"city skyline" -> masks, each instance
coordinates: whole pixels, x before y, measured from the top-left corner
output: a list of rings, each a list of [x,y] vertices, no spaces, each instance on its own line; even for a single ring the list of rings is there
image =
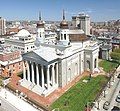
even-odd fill
[[[112,0],[103,0],[99,1],[95,0],[90,0],[92,1],[87,0],[81,1],[83,0],[69,0],[71,1],[65,0],[43,0],[45,1],[39,0],[29,0],[31,1],[25,0],[1,0],[0,15],[2,17],[8,20],[38,20],[38,12],[41,11],[42,13],[42,18],[46,21],[58,21],[62,19],[62,10],[64,9],[66,14],[66,18],[67,20],[71,20],[71,17],[80,13],[83,12],[89,15],[90,15],[92,21],[106,21],[110,20],[119,19],[120,15],[119,14],[120,10],[119,5],[120,5],[120,1],[118,0],[115,1],[115,2]]]

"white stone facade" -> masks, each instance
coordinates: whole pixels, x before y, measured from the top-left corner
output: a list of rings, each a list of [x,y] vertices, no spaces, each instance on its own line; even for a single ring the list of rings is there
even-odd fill
[[[34,40],[35,42],[34,36],[30,34],[27,30],[23,29],[19,31],[18,34],[14,35],[10,37],[5,38],[5,44],[10,45],[14,48],[12,49],[18,50],[22,53],[25,53],[31,51],[35,49],[35,47]]]
[[[81,41],[74,42],[70,42],[69,38],[69,34],[83,34],[83,31],[79,30],[70,31],[68,27],[68,24],[65,19],[64,10],[63,12],[63,19],[61,23],[60,24],[60,30],[58,40],[54,43],[46,43],[45,39],[41,42],[42,37],[37,35],[36,39],[37,47],[39,47],[35,50],[22,55],[24,62],[23,66],[24,70],[23,74],[24,76],[23,80],[20,81],[21,85],[38,94],[41,95],[47,96],[48,95],[60,87],[63,87],[72,81],[78,76],[80,76],[83,72],[87,70],[91,72],[91,74],[94,73],[96,68],[98,68],[98,56],[99,48],[96,41],[89,41],[91,40],[85,38]],[[44,25],[40,18],[40,20],[38,27],[39,33],[42,33],[42,28],[44,28]]]
[[[67,47],[62,55],[57,55],[56,52],[56,48],[55,44],[52,48],[50,43],[46,48],[44,45],[41,48],[23,55],[23,59],[25,62],[26,66],[26,68],[24,64],[24,78],[21,82],[21,86],[22,85],[27,88],[38,94],[46,96],[50,94],[52,92],[59,87],[62,87],[68,84],[78,76],[82,74],[85,70],[91,71],[91,73],[94,73],[95,68],[98,68],[98,52],[99,47],[96,45],[92,46],[88,45],[83,47],[82,43],[81,42],[76,44],[75,43],[71,43],[71,46]],[[88,62],[89,60],[89,64]]]

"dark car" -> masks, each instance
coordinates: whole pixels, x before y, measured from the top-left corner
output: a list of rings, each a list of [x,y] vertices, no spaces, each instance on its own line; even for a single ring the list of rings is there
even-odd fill
[[[120,79],[120,74],[116,77]]]
[[[113,111],[120,111],[120,108],[116,106],[115,106],[110,110]]]
[[[108,110],[110,105],[110,104],[107,100],[103,105],[103,109]]]

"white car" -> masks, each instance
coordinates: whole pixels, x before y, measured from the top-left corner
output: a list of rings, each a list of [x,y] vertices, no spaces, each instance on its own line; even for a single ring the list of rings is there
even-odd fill
[[[116,97],[116,100],[119,104],[120,102],[120,94]]]

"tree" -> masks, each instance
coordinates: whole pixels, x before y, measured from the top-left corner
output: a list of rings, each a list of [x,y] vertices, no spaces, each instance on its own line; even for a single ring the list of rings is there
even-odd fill
[[[120,53],[120,48],[116,49],[114,49],[113,52]]]
[[[114,51],[110,53],[111,58],[119,63],[120,63],[120,48],[118,49],[112,50]]]

